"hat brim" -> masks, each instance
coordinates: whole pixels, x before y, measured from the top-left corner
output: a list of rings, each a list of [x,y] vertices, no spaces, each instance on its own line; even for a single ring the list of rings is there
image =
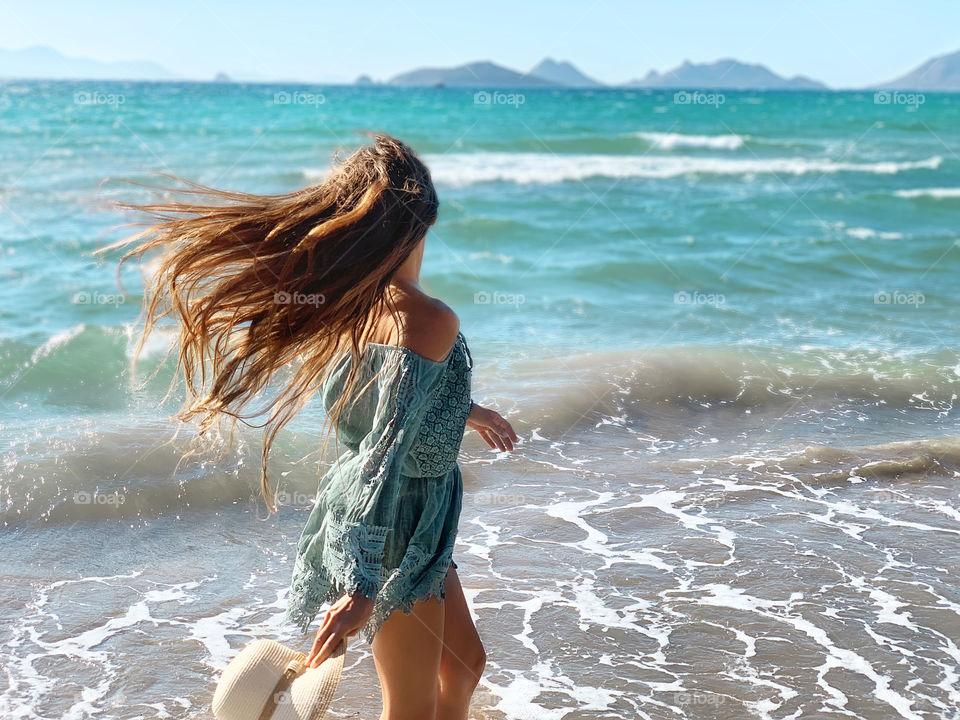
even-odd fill
[[[315,668],[308,668],[294,679],[285,695],[280,698],[271,720],[323,720],[332,703],[341,677],[345,657],[346,641],[344,639],[322,664]]]

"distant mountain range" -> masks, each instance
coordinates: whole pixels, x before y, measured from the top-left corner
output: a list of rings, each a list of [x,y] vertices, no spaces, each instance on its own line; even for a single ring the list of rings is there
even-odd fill
[[[620,87],[715,90],[830,90],[825,83],[800,75],[787,78],[773,72],[763,65],[746,63],[733,59],[723,59],[710,63],[693,63],[687,61],[663,74],[651,69],[644,78],[631,80],[621,85],[608,86],[584,74],[571,63],[546,58],[529,71],[524,73],[486,61],[471,63],[451,68],[426,68],[398,74],[386,82],[390,85],[492,88],[513,88],[562,87],[585,88]],[[868,88],[909,89],[936,91],[960,91],[960,51],[934,58],[897,80]],[[372,84],[368,76],[362,76],[362,84]]]
[[[426,68],[399,74],[388,80],[389,85],[416,86],[524,88],[550,87],[600,88],[606,86],[583,73],[568,61],[559,62],[547,57],[525,74],[487,61],[471,63],[451,68]],[[629,81],[623,86],[636,87],[690,89],[780,89],[819,90],[829,89],[824,84],[801,76],[783,78],[761,65],[742,63],[730,58],[707,64],[696,64],[686,61],[680,66],[661,74],[652,70],[642,79]]]
[[[603,87],[602,83],[584,74],[570,62],[564,61],[559,62],[550,58],[546,58],[529,71],[528,75],[544,79],[562,86],[579,88]]]
[[[402,86],[427,86],[470,87],[481,86],[503,88],[560,86],[556,82],[530,74],[521,73],[488,61],[480,61],[450,68],[423,68],[399,74],[389,80],[387,84]]]
[[[103,61],[86,58],[65,56],[54,49],[46,46],[34,46],[19,50],[0,49],[0,77],[15,78],[73,79],[173,80],[182,79],[159,64],[149,61]]]
[[[480,61],[449,68],[422,68],[398,74],[385,83],[392,86],[469,87],[477,89],[508,88],[593,88],[616,87],[687,89],[825,90],[829,88],[821,82],[802,76],[782,77],[762,65],[745,63],[734,59],[723,59],[710,63],[694,63],[687,61],[663,74],[651,69],[644,77],[619,84],[607,85],[585,74],[569,62],[545,58],[527,72],[518,71],[489,61]],[[49,46],[35,46],[19,50],[0,49],[0,78],[126,79],[131,80],[186,80],[152,61],[103,61],[86,58],[65,56]],[[960,51],[932,58],[902,77],[864,89],[891,89],[960,92]],[[362,75],[356,79],[356,85],[378,85],[368,75]],[[226,73],[219,73],[214,81],[230,81]],[[277,79],[272,82],[307,82]],[[266,77],[255,82],[267,82]]]
[[[603,87],[602,83],[586,75],[569,62],[546,58],[525,74],[487,61],[481,61],[450,68],[424,68],[396,75],[387,82],[391,85],[410,86],[428,86],[471,87],[481,85],[500,88],[531,87],[569,87],[578,88]],[[359,76],[356,84],[371,84],[368,76]]]
[[[697,89],[787,89],[820,90],[828,89],[826,85],[817,81],[801,76],[785,78],[774,73],[763,65],[743,63],[733,59],[723,59],[707,64],[696,64],[686,61],[681,65],[662,74],[652,70],[642,79],[628,82],[627,86],[636,87]]]
[[[960,51],[935,57],[925,62],[912,71],[896,79],[877,86],[882,89],[922,90],[937,91],[960,91]]]

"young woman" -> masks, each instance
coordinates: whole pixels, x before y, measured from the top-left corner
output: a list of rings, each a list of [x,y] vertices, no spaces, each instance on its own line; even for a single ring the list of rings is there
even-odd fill
[[[177,418],[197,421],[203,436],[225,416],[234,422],[270,412],[263,439],[261,486],[269,511],[275,510],[265,471],[273,438],[319,388],[330,424],[345,448],[321,480],[319,497],[300,537],[286,618],[306,631],[322,605],[332,602],[316,635],[307,663],[318,666],[344,638],[361,632],[370,642],[383,693],[383,720],[466,719],[470,700],[485,665],[484,649],[467,606],[452,557],[462,497],[462,480],[456,460],[465,426],[473,428],[497,451],[511,451],[517,437],[508,420],[470,400],[471,358],[455,312],[420,289],[419,276],[427,230],[437,219],[438,199],[427,168],[403,142],[379,133],[316,186],[288,194],[265,196],[215,190],[192,182],[187,192],[207,199],[201,203],[117,204],[153,216],[144,231],[98,252],[145,238],[120,260],[162,248],[144,297],[146,321],[137,356],[157,319],[172,314],[178,322],[178,365],[186,380],[187,399]],[[293,377],[264,409],[246,414],[244,407],[281,368],[296,365]]]

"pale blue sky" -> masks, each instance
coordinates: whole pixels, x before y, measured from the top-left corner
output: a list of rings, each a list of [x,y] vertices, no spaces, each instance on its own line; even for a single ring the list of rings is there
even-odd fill
[[[362,72],[379,79],[420,66],[448,66],[485,58],[525,71],[545,56],[571,60],[585,72],[605,82],[620,82],[643,75],[652,68],[662,71],[689,59],[698,63],[728,57],[763,63],[782,75],[804,74],[836,87],[861,86],[894,78],[934,55],[960,50],[960,2],[942,0],[905,3],[886,0],[769,0],[722,2],[703,0],[664,0],[660,2],[497,0],[467,5],[453,0],[373,2],[267,2],[263,0],[172,0],[150,3],[110,0],[31,2],[0,2],[0,47],[15,49],[37,44],[49,45],[63,53],[105,60],[150,59],[183,76],[206,79],[222,70],[239,77],[349,82]]]

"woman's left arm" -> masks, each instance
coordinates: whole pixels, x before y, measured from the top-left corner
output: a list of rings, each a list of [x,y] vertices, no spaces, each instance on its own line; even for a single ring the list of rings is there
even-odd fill
[[[485,441],[492,449],[502,451],[512,451],[514,442],[520,440],[509,422],[495,411],[471,401],[470,412],[467,419],[466,426],[477,431]]]

